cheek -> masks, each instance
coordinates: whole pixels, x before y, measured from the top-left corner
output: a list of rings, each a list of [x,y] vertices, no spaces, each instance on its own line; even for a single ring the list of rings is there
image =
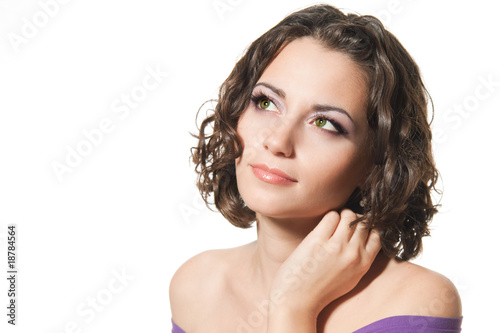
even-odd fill
[[[262,143],[267,136],[271,134],[272,130],[271,131],[272,126],[266,118],[259,115],[253,110],[247,110],[241,115],[237,128],[237,134],[243,146],[243,152],[242,159],[248,159],[254,156],[259,151],[262,146]]]
[[[310,161],[302,167],[303,170],[310,170],[307,174],[307,182],[311,185],[309,190],[313,193],[315,197],[322,195],[330,198],[335,197],[339,201],[346,201],[356,187],[361,185],[364,175],[364,168],[359,155],[355,153],[352,148],[348,149],[330,149],[329,155],[324,155],[326,153],[309,155],[304,161]]]

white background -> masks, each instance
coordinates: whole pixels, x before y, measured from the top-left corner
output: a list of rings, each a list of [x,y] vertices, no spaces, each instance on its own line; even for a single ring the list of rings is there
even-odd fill
[[[195,174],[189,162],[189,148],[197,143],[188,133],[195,130],[195,113],[204,101],[216,97],[217,89],[248,45],[292,11],[314,3],[307,1],[238,0],[154,1],[53,1],[1,0],[0,5],[0,262],[0,330],[11,332],[167,332],[171,329],[168,289],[171,276],[183,261],[205,249],[230,247],[254,240],[255,229],[239,230],[203,206],[195,188]],[[500,200],[498,170],[500,76],[497,14],[492,1],[445,1],[341,0],[331,3],[346,10],[379,16],[416,59],[435,104],[435,158],[443,180],[442,212],[434,220],[432,237],[425,239],[425,252],[415,262],[445,274],[457,285],[463,299],[463,332],[487,332],[498,326],[500,292],[498,286],[498,237],[500,229],[497,210]],[[7,325],[6,231],[8,223],[18,224],[18,326]],[[83,131],[95,130],[105,118],[114,125],[80,162],[59,180],[52,166],[55,161],[64,165],[69,151],[86,141]],[[139,93],[148,69],[169,73],[126,117],[114,111],[124,94]],[[114,276],[120,273],[129,277],[122,284]],[[89,302],[94,298],[98,303],[93,311]]]

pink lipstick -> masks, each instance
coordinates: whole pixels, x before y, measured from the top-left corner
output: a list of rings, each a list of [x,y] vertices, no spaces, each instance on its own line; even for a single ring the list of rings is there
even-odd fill
[[[267,183],[279,185],[289,185],[297,182],[297,180],[288,175],[280,169],[274,168],[270,168],[264,164],[251,164],[252,170],[256,177]]]

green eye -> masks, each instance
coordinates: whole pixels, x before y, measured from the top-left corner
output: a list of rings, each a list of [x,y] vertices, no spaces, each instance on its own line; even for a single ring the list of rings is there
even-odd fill
[[[269,111],[273,112],[277,112],[279,111],[277,107],[271,98],[263,94],[258,94],[260,95],[252,95],[251,98],[252,104],[259,110]]]
[[[323,116],[319,116],[311,123],[315,126],[324,130],[338,134],[345,134],[346,132],[341,125],[336,122],[333,120]]]
[[[265,109],[267,109],[272,103],[269,99],[265,98],[261,100],[259,104],[260,108]]]
[[[329,121],[323,118],[317,118],[315,121],[315,125],[318,127],[324,127],[328,122]]]

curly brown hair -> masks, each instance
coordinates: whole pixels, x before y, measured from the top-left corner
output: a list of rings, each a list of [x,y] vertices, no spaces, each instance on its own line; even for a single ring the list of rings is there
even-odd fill
[[[346,14],[329,5],[315,5],[291,14],[251,44],[220,88],[218,101],[212,114],[202,121],[199,128],[198,145],[192,148],[192,159],[198,174],[197,185],[204,200],[209,205],[209,199],[213,194],[213,203],[226,219],[238,227],[247,228],[255,221],[255,213],[245,205],[238,191],[235,173],[235,159],[241,155],[243,148],[236,131],[239,118],[250,102],[252,90],[265,69],[283,48],[293,40],[304,37],[312,37],[326,46],[349,56],[366,74],[369,90],[367,116],[372,142],[371,152],[375,162],[363,186],[355,191],[346,203],[346,207],[359,207],[359,201],[363,197],[362,218],[367,227],[376,229],[380,232],[383,251],[389,256],[408,260],[418,255],[422,248],[422,237],[429,235],[429,224],[438,207],[433,204],[431,194],[435,187],[438,177],[431,150],[431,132],[427,117],[427,107],[430,97],[422,81],[418,66],[397,39],[375,17]]]

